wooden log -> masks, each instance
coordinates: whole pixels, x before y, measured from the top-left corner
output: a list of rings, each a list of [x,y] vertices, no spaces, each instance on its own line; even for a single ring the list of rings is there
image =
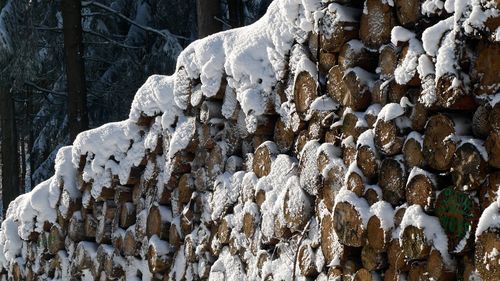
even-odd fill
[[[18,259],[17,259],[13,261],[11,267],[12,265],[12,280],[17,281],[23,281],[25,278],[25,269],[20,260]]]
[[[469,111],[475,109],[477,105],[472,95],[468,93],[466,87],[459,77],[455,74],[448,73],[437,78],[436,87],[437,105],[449,109],[465,111]]]
[[[179,225],[180,223],[178,219],[176,219],[170,226],[168,230],[168,243],[173,246],[178,248],[179,247],[181,246],[183,242],[182,239],[182,231]]]
[[[180,216],[180,228],[182,232],[182,237],[191,232],[193,228],[193,221],[194,215],[192,210],[189,205],[186,205],[183,210]]]
[[[79,242],[76,248],[74,255],[76,257],[72,264],[73,268],[81,272],[82,270],[86,269],[90,269],[93,267],[95,255],[98,245],[92,242],[87,242],[81,241],[83,242]]]
[[[500,274],[500,265],[498,262],[499,259],[498,254],[498,250],[500,247],[500,230],[497,226],[497,228],[490,228],[483,232],[476,238],[475,249],[475,258],[477,271],[479,272],[480,277],[484,280],[496,280]]]
[[[285,153],[289,151],[292,147],[293,146],[294,134],[292,128],[287,127],[285,123],[280,119],[278,119],[275,126],[274,133],[274,142],[275,142],[279,152],[281,153]]]
[[[319,54],[318,64],[318,68],[321,74],[326,75],[328,72],[333,66],[337,64],[337,53],[328,52],[322,49],[320,49]]]
[[[500,168],[500,132],[496,131],[491,131],[489,135],[484,144],[485,147],[488,153],[488,164],[493,167],[496,168]]]
[[[147,257],[149,270],[153,273],[161,273],[165,272],[170,268],[173,261],[172,256],[170,252],[169,245],[164,241],[159,240],[158,236],[154,236],[151,240],[147,252]]]
[[[358,66],[370,72],[375,72],[375,68],[377,67],[377,62],[376,57],[373,52],[372,52],[363,45],[363,43],[356,39],[354,39],[345,43],[340,50],[338,59],[338,63],[344,70]]]
[[[126,256],[136,256],[138,247],[139,241],[136,240],[135,235],[135,227],[131,226],[125,232],[124,238],[123,241],[123,254]]]
[[[215,118],[215,119],[219,119],[223,118],[222,111],[222,103],[219,101],[211,100],[207,100],[202,103],[202,104],[200,108],[199,116],[200,120],[203,124],[207,124],[211,120]]]
[[[426,269],[425,264],[424,262],[417,261],[412,263],[411,262],[410,268],[408,274],[408,281],[412,281],[427,280],[428,278],[428,273],[424,270]]]
[[[208,157],[206,161],[206,176],[208,177],[209,181],[210,182],[211,182],[220,174],[224,171],[224,166],[226,159],[226,153],[225,148],[224,148],[222,143],[217,143],[214,147],[209,153]]]
[[[339,266],[333,266],[328,268],[328,272],[327,274],[328,278],[332,279],[333,280],[340,280],[338,279],[342,278],[342,268]]]
[[[361,216],[355,207],[351,204],[347,202],[340,202],[335,205],[334,211],[334,228],[341,243],[347,246],[354,247],[360,247],[364,245],[366,241],[366,231]],[[364,201],[363,197],[359,199]],[[369,205],[365,202],[367,206]]]
[[[49,233],[48,238],[47,248],[49,253],[53,255],[57,254],[58,251],[64,249],[64,233],[60,226],[56,224],[53,224],[51,228]]]
[[[411,260],[421,260],[426,259],[430,252],[431,248],[428,241],[426,237],[423,229],[417,227],[412,225],[408,225],[402,230],[402,234],[400,238],[400,242],[402,249],[402,251],[406,259]]]
[[[326,176],[323,181],[323,188],[320,189],[319,194],[325,205],[329,212],[332,212],[333,207],[335,198],[338,193],[344,185],[344,176],[343,176],[346,172],[346,168],[341,159],[336,159],[327,165],[322,171],[322,175],[325,175],[326,171]]]
[[[361,268],[354,274],[353,281],[370,281],[374,280],[371,271],[365,268]],[[376,278],[375,280],[377,280]]]
[[[174,81],[174,99],[177,105],[182,108],[186,109],[190,104],[191,95],[193,86],[193,82],[184,66],[180,66],[177,70],[175,74]]]
[[[360,170],[362,171],[363,175],[370,179],[376,178],[377,174],[378,176],[380,162],[378,153],[375,147],[376,146],[372,146],[373,140],[373,130],[363,132],[363,140],[364,140],[365,134],[368,135],[369,140],[366,141],[362,141],[358,140],[357,147],[356,162]]]
[[[482,155],[480,149],[482,149],[482,141],[476,140],[475,144],[473,140],[472,140],[459,146],[454,155],[451,167],[451,175],[454,186],[460,190],[467,191],[478,189],[485,179],[488,171],[487,158],[487,154]]]
[[[290,184],[288,187],[284,197],[283,208],[283,217],[287,227],[293,232],[298,232],[302,231],[304,227],[310,219],[311,215],[311,203],[306,192],[302,189],[297,179],[296,184]]]
[[[116,205],[118,205],[122,204],[126,202],[132,202],[133,192],[131,187],[123,186],[117,186],[116,188],[115,186],[114,200]]]
[[[302,113],[306,113],[308,110],[312,102],[317,98],[318,94],[317,89],[318,85],[316,81],[318,77],[313,77],[312,74],[307,71],[302,71],[297,74],[294,83],[294,100],[297,112]]]
[[[88,238],[95,238],[96,236],[97,225],[98,223],[97,219],[91,214],[86,214],[84,218],[84,235]]]
[[[411,171],[406,186],[406,200],[409,205],[420,205],[424,210],[428,211],[432,211],[434,207],[436,188],[436,178],[431,174],[425,171],[415,167]]]
[[[315,139],[323,142],[325,134],[333,120],[335,116],[333,112],[325,111],[311,110],[309,114],[310,118],[307,126],[308,138],[311,139]],[[319,98],[323,101],[326,99]]]
[[[166,239],[168,236],[168,231],[170,227],[170,223],[172,214],[171,215],[171,210],[164,206],[158,205],[154,205],[149,208],[147,217],[146,228],[146,234],[148,238],[151,238],[154,234],[161,238]]]
[[[395,15],[392,7],[381,0],[367,0],[365,4],[366,6],[366,12],[362,13],[360,24],[359,37],[368,48],[378,49],[380,46],[389,42],[391,37],[391,32],[396,23]]]
[[[252,169],[259,179],[260,177],[267,176],[271,171],[271,166],[272,162],[275,158],[278,152],[276,144],[272,142],[268,141],[260,145],[255,152],[253,160]]]
[[[367,245],[364,245],[361,252],[361,256],[362,264],[365,269],[369,271],[373,271],[383,269],[387,267],[387,257],[385,253],[384,252],[380,252],[374,249],[370,244],[365,244]]]
[[[114,230],[113,228],[112,241],[112,245],[116,250],[118,254],[124,256],[123,250],[124,238],[125,234],[125,230],[121,228],[115,228]]]
[[[500,79],[498,76],[500,69],[500,64],[497,59],[500,55],[500,46],[495,43],[491,43],[483,40],[479,42],[476,48],[476,53],[478,54],[474,62],[472,73],[472,79],[475,83],[474,91],[476,95],[491,95],[497,93],[500,89]]]
[[[397,18],[400,24],[405,27],[413,27],[418,24],[421,17],[421,12],[420,8],[422,3],[420,0],[416,1],[412,1],[396,0],[395,2],[396,12]]]
[[[471,280],[473,277],[473,275],[476,276],[477,272],[474,265],[474,253],[471,254],[473,255],[467,255],[463,256],[461,262],[461,266],[463,269],[463,274],[460,274],[462,270],[461,270],[456,274],[458,278],[462,277],[464,281],[465,280]]]
[[[403,253],[402,247],[399,242],[399,239],[393,239],[389,242],[387,250],[388,263],[389,263],[391,268],[393,268],[397,271],[402,270],[400,271],[404,271],[407,270],[408,264],[405,258],[404,251]]]
[[[485,103],[487,104],[479,105],[477,109],[476,109],[472,118],[472,129],[474,136],[482,139],[486,139],[491,129],[491,124],[497,121],[491,119],[498,119],[491,114],[492,109],[489,103]]]
[[[119,218],[119,226],[124,229],[126,229],[132,225],[135,224],[136,220],[136,209],[134,204],[130,202],[126,202],[121,205],[120,209]]]
[[[333,260],[338,258],[342,264],[346,257],[345,247],[341,244],[337,235],[334,228],[334,219],[331,214],[327,213],[321,220],[320,225],[320,244],[321,250],[324,256],[326,264],[331,264]]]
[[[342,280],[353,280],[355,274],[360,268],[361,267],[358,261],[356,259],[356,261],[352,259],[348,259],[345,263],[342,264]]]
[[[134,205],[137,205],[142,198],[143,200],[144,191],[145,193],[144,184],[137,184],[139,185],[134,185],[134,187],[132,189],[132,201]]]
[[[379,59],[380,75],[383,80],[388,80],[392,78],[397,65],[399,51],[397,47],[391,44],[387,44],[380,47]]]
[[[449,187],[442,190],[436,200],[435,214],[439,219],[441,225],[448,238],[448,248],[451,253],[461,253],[468,250],[472,242],[472,234],[476,228],[479,217],[479,206],[472,197],[451,187]]]
[[[354,112],[350,109],[346,109],[343,114],[342,127],[342,134],[343,138],[350,136],[356,141],[361,134],[368,129],[368,127],[363,117],[362,113],[358,112]]]
[[[310,242],[305,242],[299,247],[298,252],[297,259],[299,260],[295,261],[298,263],[300,271],[303,276],[309,277],[313,277],[317,275],[318,271],[317,267],[315,263],[315,253],[312,247],[311,246]]]
[[[359,197],[360,197],[364,194],[365,188],[365,183],[366,179],[363,175],[361,171],[353,169],[348,169],[351,170],[347,175],[345,183],[348,190],[352,191],[354,193]],[[356,165],[355,161],[351,166]]]
[[[398,270],[391,266],[384,272],[384,281],[393,281],[406,280],[406,275]]]
[[[192,234],[190,234],[186,236],[184,240],[184,247],[186,258],[186,259],[189,263],[193,263],[197,261],[197,258],[196,249],[198,241],[195,240],[197,239],[194,239]]]
[[[403,145],[402,151],[405,163],[409,168],[418,167],[423,167],[425,164],[425,159],[422,151],[423,141],[422,135],[416,132],[411,132],[407,137]]]
[[[140,207],[141,211],[137,213],[136,221],[135,225],[134,232],[135,237],[138,242],[142,242],[146,237],[147,239],[147,221],[149,210],[147,209],[143,206],[144,207]]]
[[[82,208],[82,202],[81,195],[74,197],[70,194],[68,190],[64,188],[61,192],[60,195],[59,199],[59,203],[61,207],[58,208],[63,218],[66,219],[70,217],[72,213]]]
[[[191,169],[190,163],[194,160],[194,154],[184,150],[183,150],[176,153],[171,160],[172,174],[175,175],[180,175],[186,173],[190,173]]]
[[[191,199],[192,194],[195,188],[194,185],[194,180],[191,174],[185,174],[180,177],[178,185],[179,194],[178,198],[179,202],[183,204],[187,204]]]
[[[408,86],[399,84],[394,80],[390,79],[392,80],[387,81],[385,85],[384,85],[386,89],[387,101],[389,103],[396,103],[400,104],[403,97],[408,94]]]
[[[381,220],[377,215],[372,215],[369,220],[367,226],[367,239],[369,244],[373,251],[378,252],[385,252],[391,240],[391,228],[384,229],[381,224]]]
[[[407,68],[407,64],[411,61],[417,60],[420,54],[415,54],[414,49],[410,49],[410,42],[399,42],[398,45],[402,45],[401,51],[399,55],[398,63],[397,67],[398,71],[405,70],[404,76],[399,75],[395,77],[396,79],[394,80],[395,84],[399,85],[405,85],[417,87],[420,87],[422,82],[416,68],[410,69]],[[405,76],[411,74],[407,72],[413,72],[413,76],[409,77]],[[402,86],[401,89],[406,87]],[[413,40],[419,40],[414,38]],[[403,94],[401,97],[405,95]],[[392,101],[395,102],[397,101]]]
[[[366,200],[370,206],[382,200],[383,198],[382,191],[379,186],[373,185],[367,185],[369,186],[365,186],[365,190],[363,196]]]
[[[124,272],[120,264],[116,263],[114,259],[114,250],[112,246],[102,244],[98,246],[96,253],[96,261],[99,265],[99,271],[106,273],[106,278],[118,278],[119,276],[123,276]]]
[[[425,131],[422,150],[427,164],[432,168],[441,171],[448,170],[451,166],[453,157],[457,144],[451,137],[455,134],[455,128],[453,121],[445,115],[441,114],[437,114],[429,118],[429,120],[426,126]]]
[[[228,217],[224,217],[219,225],[217,229],[216,236],[218,240],[221,245],[228,245],[229,243],[230,235],[231,231],[230,224],[228,220],[229,219]]]
[[[500,185],[500,173],[499,171],[496,171],[492,172],[488,175],[486,180],[483,184],[479,193],[480,208],[483,209],[487,208],[492,203],[496,201],[498,196],[498,192]]]
[[[456,280],[456,275],[454,271],[447,266],[440,252],[436,249],[432,249],[427,260],[426,271],[432,280],[438,280],[447,281]]]
[[[352,136],[349,136],[343,140],[341,144],[342,152],[342,158],[346,166],[350,166],[356,159],[356,145]]]
[[[372,102],[373,104],[369,106],[365,112],[364,118],[367,124],[369,129],[373,129],[374,128],[374,124],[376,123],[378,115],[380,112],[381,108],[382,108],[380,104],[374,103]]]
[[[85,239],[85,232],[84,221],[83,219],[80,211],[75,211],[70,219],[68,226],[68,236],[72,241],[77,242],[81,241]]]
[[[411,113],[409,118],[411,122],[411,128],[416,131],[423,132],[428,119],[429,111],[424,104],[417,100],[411,110]]]
[[[490,110],[485,110],[488,114],[488,119],[487,123],[489,123],[489,128],[490,128],[495,131],[500,131],[500,103],[496,103]]]
[[[387,86],[390,80],[386,81],[380,80],[381,79],[374,81],[371,92],[371,96],[372,104],[381,104],[379,105],[385,106],[388,102],[388,88]],[[392,78],[387,78],[390,79]]]
[[[374,130],[375,135],[374,140],[375,145],[378,150],[384,155],[389,156],[395,155],[401,152],[403,146],[404,140],[404,132],[403,128],[399,128],[395,120],[384,121],[383,119],[379,119],[376,124]]]
[[[351,68],[344,70],[339,66],[335,66],[330,69],[327,78],[327,89],[328,95],[345,107],[349,107],[356,111],[360,111],[364,110],[369,106],[371,98],[370,89],[374,79],[374,75],[358,67]]]
[[[339,5],[335,6],[330,6],[330,8],[326,10],[325,16],[323,18],[320,33],[321,35],[319,39],[317,34],[312,35],[309,39],[309,45],[311,50],[318,49],[314,46],[318,46],[322,49],[328,52],[338,52],[345,42],[346,42],[358,36],[359,23],[358,23],[360,11],[356,9]],[[339,14],[345,14],[346,12],[354,17],[339,17]]]
[[[260,214],[255,211],[259,209],[256,203],[250,202],[252,203],[247,203],[245,209],[243,217],[243,232],[248,239],[250,239],[255,233],[257,229],[259,216]]]
[[[393,158],[387,158],[382,161],[379,172],[378,183],[382,189],[383,193],[383,199],[395,206],[399,205],[404,202],[405,197],[405,193],[406,173],[402,158],[400,157]]]
[[[107,200],[103,206],[102,215],[98,221],[98,225],[96,231],[96,242],[100,244],[111,244],[111,238],[113,226],[112,224],[114,219],[114,217],[117,212],[117,207],[114,200]]]

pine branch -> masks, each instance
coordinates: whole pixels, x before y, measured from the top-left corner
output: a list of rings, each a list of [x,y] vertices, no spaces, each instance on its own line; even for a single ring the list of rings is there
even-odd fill
[[[24,81],[24,84],[27,86],[29,86],[41,92],[46,93],[53,94],[51,95],[62,97],[66,97],[66,94],[62,92],[58,92],[43,88],[33,83],[28,81]]]
[[[118,11],[115,10],[110,7],[109,7],[98,2],[92,1],[86,1],[82,2],[82,7],[85,6],[92,5],[105,10],[117,16],[131,24],[139,28],[149,32],[154,33],[168,40],[168,36],[171,36],[176,38],[185,40],[189,40],[189,38],[182,36],[173,34],[166,30],[162,30],[162,31],[140,24],[124,15]]]

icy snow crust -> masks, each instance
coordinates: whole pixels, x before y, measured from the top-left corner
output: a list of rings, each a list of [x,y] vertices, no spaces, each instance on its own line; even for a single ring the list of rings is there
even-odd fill
[[[198,105],[204,98],[217,95],[223,79],[227,80],[222,111],[224,118],[231,118],[238,107],[242,110],[245,128],[237,128],[251,133],[256,127],[258,117],[265,114],[269,104],[273,105],[277,97],[275,90],[277,82],[284,79],[286,66],[309,72],[316,78],[317,67],[291,48],[295,42],[304,43],[309,32],[318,28],[318,21],[325,15],[321,0],[275,0],[265,16],[253,25],[216,34],[193,43],[182,52],[178,60],[176,73],[172,76],[152,75],[138,91],[133,102],[128,120],[109,124],[81,133],[71,146],[61,148],[56,156],[55,175],[11,203],[0,231],[0,267],[9,268],[12,261],[25,256],[25,242],[30,234],[43,232],[43,222],[57,222],[57,209],[65,217],[72,202],[79,200],[86,201],[78,187],[81,180],[91,185],[91,193],[85,196],[98,197],[103,187],[110,188],[126,184],[133,169],[143,164],[146,153],[162,143],[165,149],[164,156],[156,159],[156,167],[147,166],[144,174],[150,177],[157,173],[157,187],[162,187],[169,181],[176,154],[188,146],[197,133],[195,117],[185,116],[191,106]],[[201,220],[207,221],[225,218],[231,226],[236,245],[246,238],[242,232],[244,214],[250,214],[260,222],[260,240],[271,240],[280,226],[296,227],[295,222],[286,219],[284,204],[291,204],[287,208],[295,218],[313,211],[310,194],[317,194],[317,190],[304,188],[325,172],[316,170],[317,157],[323,152],[330,158],[330,165],[341,162],[339,148],[322,145],[317,141],[309,141],[298,158],[280,154],[272,162],[270,174],[259,179],[253,172],[226,172],[216,177],[212,194],[199,197],[206,202]],[[441,76],[450,73],[463,78],[456,70],[454,52],[456,35],[463,23],[466,32],[472,33],[490,17],[496,16],[497,10],[482,10],[484,0],[458,0],[452,1],[426,0],[421,7],[426,14],[437,13],[444,8],[449,12],[453,10],[455,14],[425,31],[421,43],[413,33],[401,27],[394,28],[391,38],[394,44],[408,44],[409,49],[405,60],[395,74],[396,82],[405,84],[418,72],[424,86],[422,103],[430,106],[437,100],[431,87],[425,88],[427,78],[432,84]],[[447,250],[447,238],[435,217],[428,216],[419,206],[409,206],[400,225],[392,234],[397,237],[405,226],[412,225],[423,228],[427,238],[442,255],[446,263],[453,264]],[[335,198],[335,203],[350,202],[362,218],[364,228],[372,215],[378,216],[385,231],[394,228],[394,209],[387,203],[379,202],[371,206],[344,186]],[[257,276],[253,269],[258,261],[256,256],[249,257],[249,272],[245,273],[240,260],[234,260],[228,248],[224,248],[212,267],[209,280],[256,280]],[[291,280],[293,263],[283,254],[277,259],[265,261],[262,274],[273,273],[276,280]],[[391,103],[384,106],[373,105],[368,112],[385,122],[404,119],[406,105]],[[499,227],[499,202],[495,202],[483,212],[475,236],[491,228]],[[358,15],[356,10],[334,3],[325,8],[330,10],[328,21],[353,21]],[[128,261],[134,268],[127,268],[126,277],[134,281],[136,268],[142,271],[144,281],[151,277],[145,257]],[[338,108],[338,103],[323,95],[312,102],[311,111],[331,111]],[[174,260],[173,276],[186,273],[184,251],[183,245]],[[357,146],[368,146],[376,153],[372,130],[367,130],[357,138]],[[153,247],[160,253],[167,253],[170,249],[156,235],[145,244]],[[286,100],[277,110],[285,121],[295,109],[293,104]],[[0,20],[0,47],[8,48],[10,41]],[[194,241],[208,238],[207,229],[201,229],[190,234]],[[353,68],[370,86],[374,77],[360,68]],[[259,191],[265,191],[265,199],[259,209],[251,198],[256,197]],[[168,209],[168,219],[178,227],[180,216]],[[355,161],[346,170],[346,175],[354,171],[364,178]],[[358,117],[360,127],[368,127],[363,116],[347,108]],[[145,223],[147,212],[137,213],[137,224]],[[74,258],[73,253],[59,255],[63,264]],[[148,118],[156,121],[152,127],[137,125]],[[408,179],[427,172],[414,167]],[[276,246],[282,251],[293,249],[285,241]],[[354,146],[354,138],[344,139],[343,144]],[[190,92],[195,80],[201,82],[201,86]],[[95,244],[89,242],[85,245],[95,254]],[[321,251],[317,251],[317,264],[323,263]],[[318,222],[310,221],[310,229],[318,228]],[[407,136],[421,141],[421,136],[416,134]],[[241,159],[234,159],[234,166],[241,165]],[[81,163],[82,156],[86,156],[87,163]],[[76,177],[82,168],[82,179]],[[304,168],[299,172],[298,164],[303,164]],[[234,214],[225,216],[229,208]],[[80,212],[74,212],[73,217],[81,216]],[[331,264],[339,264],[337,258]],[[391,0],[383,2],[393,5]]]

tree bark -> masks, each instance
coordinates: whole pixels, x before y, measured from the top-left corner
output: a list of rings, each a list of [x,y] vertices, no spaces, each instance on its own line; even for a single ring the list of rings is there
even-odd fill
[[[216,17],[220,18],[220,0],[197,0],[197,9],[198,31],[198,38],[203,38],[207,36],[218,32],[222,30],[222,24]]]
[[[0,104],[1,130],[2,174],[2,189],[3,213],[6,212],[10,202],[14,200],[20,193],[18,156],[17,145],[17,135],[15,121],[15,116],[14,101],[11,96],[9,89],[4,85],[0,85]]]
[[[227,3],[228,3],[229,17],[229,23],[233,29],[234,28],[244,26],[244,5],[242,0],[228,0]]]
[[[81,21],[81,1],[73,0],[63,0],[61,5],[63,20],[64,47],[66,63],[67,87],[68,97],[67,97],[69,133],[71,142],[75,139],[78,134],[88,128],[88,120],[85,73],[83,57],[84,53],[83,46],[83,39]]]

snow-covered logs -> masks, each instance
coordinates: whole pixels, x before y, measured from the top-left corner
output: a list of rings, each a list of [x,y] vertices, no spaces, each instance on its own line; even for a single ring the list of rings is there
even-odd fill
[[[499,206],[500,164],[500,118],[498,25],[500,12],[495,1],[394,1],[386,0],[350,1],[275,0],[264,18],[256,25],[222,33],[194,43],[181,54],[174,77],[153,75],[138,92],[128,120],[82,133],[72,147],[62,147],[56,159],[55,176],[12,203],[0,231],[0,275],[16,280],[244,280],[369,280],[499,280],[500,234]]]

